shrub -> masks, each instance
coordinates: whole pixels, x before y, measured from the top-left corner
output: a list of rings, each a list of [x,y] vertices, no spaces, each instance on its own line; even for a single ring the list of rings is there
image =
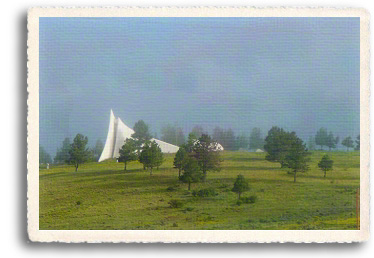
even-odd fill
[[[258,199],[256,195],[253,195],[249,197],[249,203],[255,203],[257,200]]]
[[[235,203],[239,206],[244,202],[241,200],[239,200]]]
[[[81,205],[81,203],[82,202],[78,201],[77,200],[76,205]]]
[[[195,196],[194,194],[194,196],[205,197],[216,196],[217,194],[214,188],[205,188],[207,189],[202,189],[197,192]]]
[[[243,197],[239,200],[243,202],[241,203],[247,203],[245,204],[254,203],[257,201],[257,196],[255,195],[253,195],[249,197]]]
[[[183,202],[181,200],[173,199],[169,201],[168,204],[170,204],[170,207],[173,208],[181,208],[183,206]]]
[[[195,208],[189,207],[188,207],[187,206],[186,211],[191,211]]]

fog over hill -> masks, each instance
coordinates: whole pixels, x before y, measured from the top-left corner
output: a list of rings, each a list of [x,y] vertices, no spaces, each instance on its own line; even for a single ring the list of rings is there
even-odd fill
[[[305,140],[315,134],[320,127],[324,127],[343,138],[349,135],[355,138],[359,133],[360,91],[360,71],[359,18],[40,18],[40,144],[53,156],[65,137],[73,138],[78,132],[87,135],[91,146],[99,139],[105,141],[108,128],[110,108],[128,126],[133,127],[136,121],[143,119],[159,136],[161,127],[167,123],[180,125],[186,134],[196,125],[202,125],[204,129],[211,133],[214,127],[232,128],[236,134],[243,132],[249,134],[253,127],[261,128],[264,136],[273,124],[295,132]]]

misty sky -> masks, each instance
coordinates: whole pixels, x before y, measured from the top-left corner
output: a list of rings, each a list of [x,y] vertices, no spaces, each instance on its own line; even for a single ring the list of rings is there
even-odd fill
[[[261,127],[264,136],[273,124],[295,132],[305,140],[321,127],[325,127],[341,138],[348,136],[356,137],[359,133],[360,77],[359,18],[40,18],[40,144],[53,156],[65,137],[73,138],[78,133],[88,135],[90,147],[99,139],[105,142],[108,128],[110,109],[132,128],[137,120],[143,119],[159,137],[161,126],[168,123],[180,125],[186,134],[198,123],[210,133],[214,127],[231,128],[237,133],[249,133],[253,127]]]

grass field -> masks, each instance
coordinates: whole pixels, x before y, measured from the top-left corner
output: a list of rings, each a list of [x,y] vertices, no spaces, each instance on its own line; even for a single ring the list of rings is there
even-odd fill
[[[334,170],[327,173],[327,177],[323,179],[323,172],[318,169],[317,164],[325,152],[314,152],[310,164],[311,170],[306,173],[299,173],[295,184],[292,176],[278,164],[265,161],[265,153],[233,152],[224,151],[223,156],[222,170],[218,172],[208,172],[207,182],[191,184],[191,191],[187,191],[187,184],[178,182],[178,171],[172,168],[174,155],[166,155],[166,160],[159,169],[154,171],[152,176],[137,162],[133,162],[128,165],[128,171],[123,171],[123,164],[112,161],[82,164],[76,174],[73,166],[56,166],[48,170],[40,168],[40,229],[91,230],[116,229],[120,230],[173,229],[178,230],[209,229],[251,229],[255,230],[312,229],[356,229],[356,191],[360,182],[359,152],[334,152],[328,153],[334,161]],[[237,194],[230,191],[238,174],[242,174],[249,181],[250,191],[243,193],[242,197],[258,196],[255,203],[237,205]],[[212,197],[193,197],[192,190],[214,187],[217,195]],[[179,208],[171,208],[168,202],[173,199],[179,199],[184,205]]]

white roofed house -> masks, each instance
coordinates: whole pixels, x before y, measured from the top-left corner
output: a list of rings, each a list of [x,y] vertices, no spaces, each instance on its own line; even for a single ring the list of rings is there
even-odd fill
[[[131,138],[131,136],[134,132],[134,130],[127,126],[122,121],[118,116],[116,119],[112,110],[110,112],[110,118],[108,132],[107,137],[102,154],[101,155],[98,162],[113,158],[119,158],[119,151],[122,147],[126,139]],[[160,146],[162,153],[176,153],[179,149],[179,147],[154,138],[150,140],[155,142]]]

